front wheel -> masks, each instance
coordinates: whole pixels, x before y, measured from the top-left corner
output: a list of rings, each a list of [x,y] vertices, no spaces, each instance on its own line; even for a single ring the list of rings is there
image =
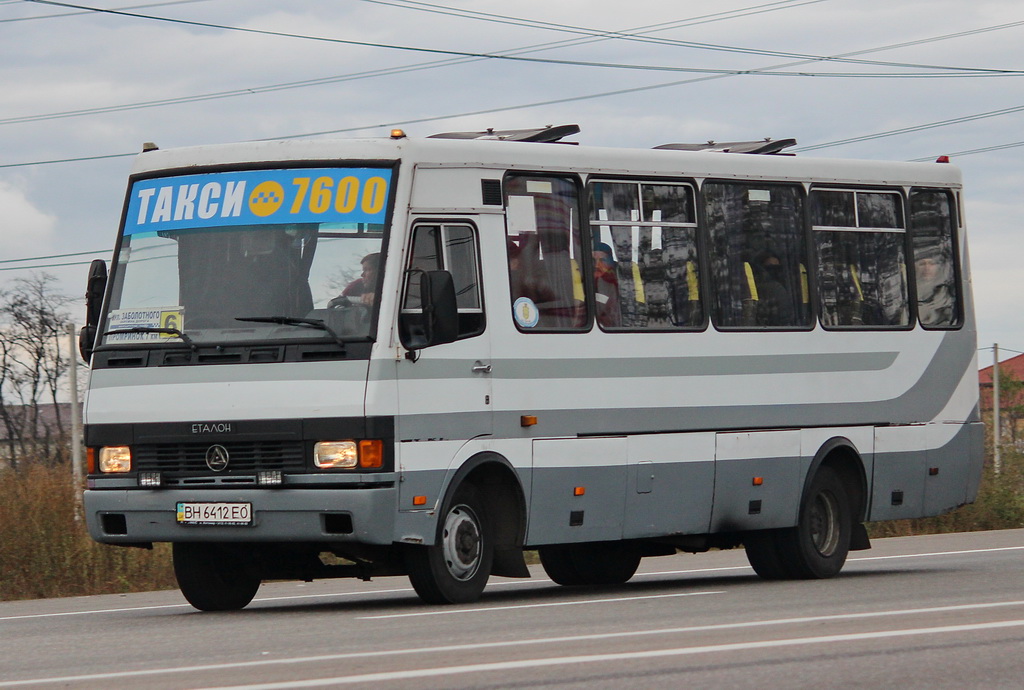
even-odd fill
[[[409,546],[406,551],[406,563],[409,577],[414,589],[423,601],[434,604],[469,603],[479,598],[489,578],[493,559],[493,540],[489,519],[474,487],[466,485],[457,490],[443,514],[443,521],[437,544],[429,546]]]
[[[172,548],[174,572],[181,592],[192,606],[203,611],[224,611],[241,609],[251,602],[261,583],[260,578],[252,575],[230,550],[220,545],[201,543],[174,543]]]

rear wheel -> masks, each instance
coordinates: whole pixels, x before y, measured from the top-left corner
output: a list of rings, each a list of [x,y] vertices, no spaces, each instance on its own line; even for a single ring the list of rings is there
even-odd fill
[[[776,537],[778,530],[763,530],[755,532],[748,533],[744,539],[744,547],[749,564],[761,578],[768,580],[788,579],[792,576],[782,560]]]
[[[757,573],[766,579],[821,579],[833,577],[841,570],[848,554],[853,526],[853,519],[849,496],[837,472],[828,466],[822,466],[816,473],[801,506],[798,524],[791,528],[752,533],[745,542],[748,559]]]
[[[181,592],[192,606],[202,611],[221,611],[241,609],[251,602],[261,583],[260,578],[250,573],[242,562],[222,545],[201,543],[174,543],[172,551],[174,571]]]
[[[410,580],[415,590],[423,601],[436,604],[473,602],[479,598],[489,578],[493,557],[493,539],[489,519],[474,487],[466,484],[457,490],[443,514],[443,522],[437,545],[408,547],[406,553],[406,564]]]
[[[625,583],[635,574],[641,559],[640,551],[627,542],[593,542],[540,547],[538,551],[542,566],[550,578],[558,584],[567,586],[578,585],[612,585]]]

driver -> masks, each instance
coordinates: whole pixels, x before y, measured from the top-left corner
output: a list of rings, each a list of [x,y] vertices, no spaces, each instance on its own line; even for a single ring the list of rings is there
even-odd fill
[[[328,304],[329,307],[356,301],[368,306],[372,306],[375,298],[375,291],[380,259],[380,253],[371,253],[360,261],[362,269],[360,277],[349,283],[342,292],[341,296],[334,299]]]

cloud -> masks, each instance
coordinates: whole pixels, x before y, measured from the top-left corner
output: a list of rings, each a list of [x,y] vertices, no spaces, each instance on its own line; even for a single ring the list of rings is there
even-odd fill
[[[44,253],[48,250],[57,222],[56,217],[39,210],[22,191],[10,184],[0,181],[0,259],[15,259]]]

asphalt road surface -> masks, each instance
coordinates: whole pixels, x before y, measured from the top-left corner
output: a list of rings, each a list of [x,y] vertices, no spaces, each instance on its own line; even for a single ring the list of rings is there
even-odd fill
[[[564,588],[551,583],[536,566],[532,580],[493,579],[479,603],[441,608],[420,604],[405,578],[381,578],[369,583],[344,580],[265,584],[246,610],[227,613],[201,613],[189,607],[177,591],[0,603],[0,687],[135,688],[305,688],[309,687],[428,688],[757,688],[1024,688],[1024,530],[1001,531],[876,540],[872,551],[854,552],[840,576],[826,581],[768,582],[757,579],[740,550],[648,559],[628,585],[610,588]]]

